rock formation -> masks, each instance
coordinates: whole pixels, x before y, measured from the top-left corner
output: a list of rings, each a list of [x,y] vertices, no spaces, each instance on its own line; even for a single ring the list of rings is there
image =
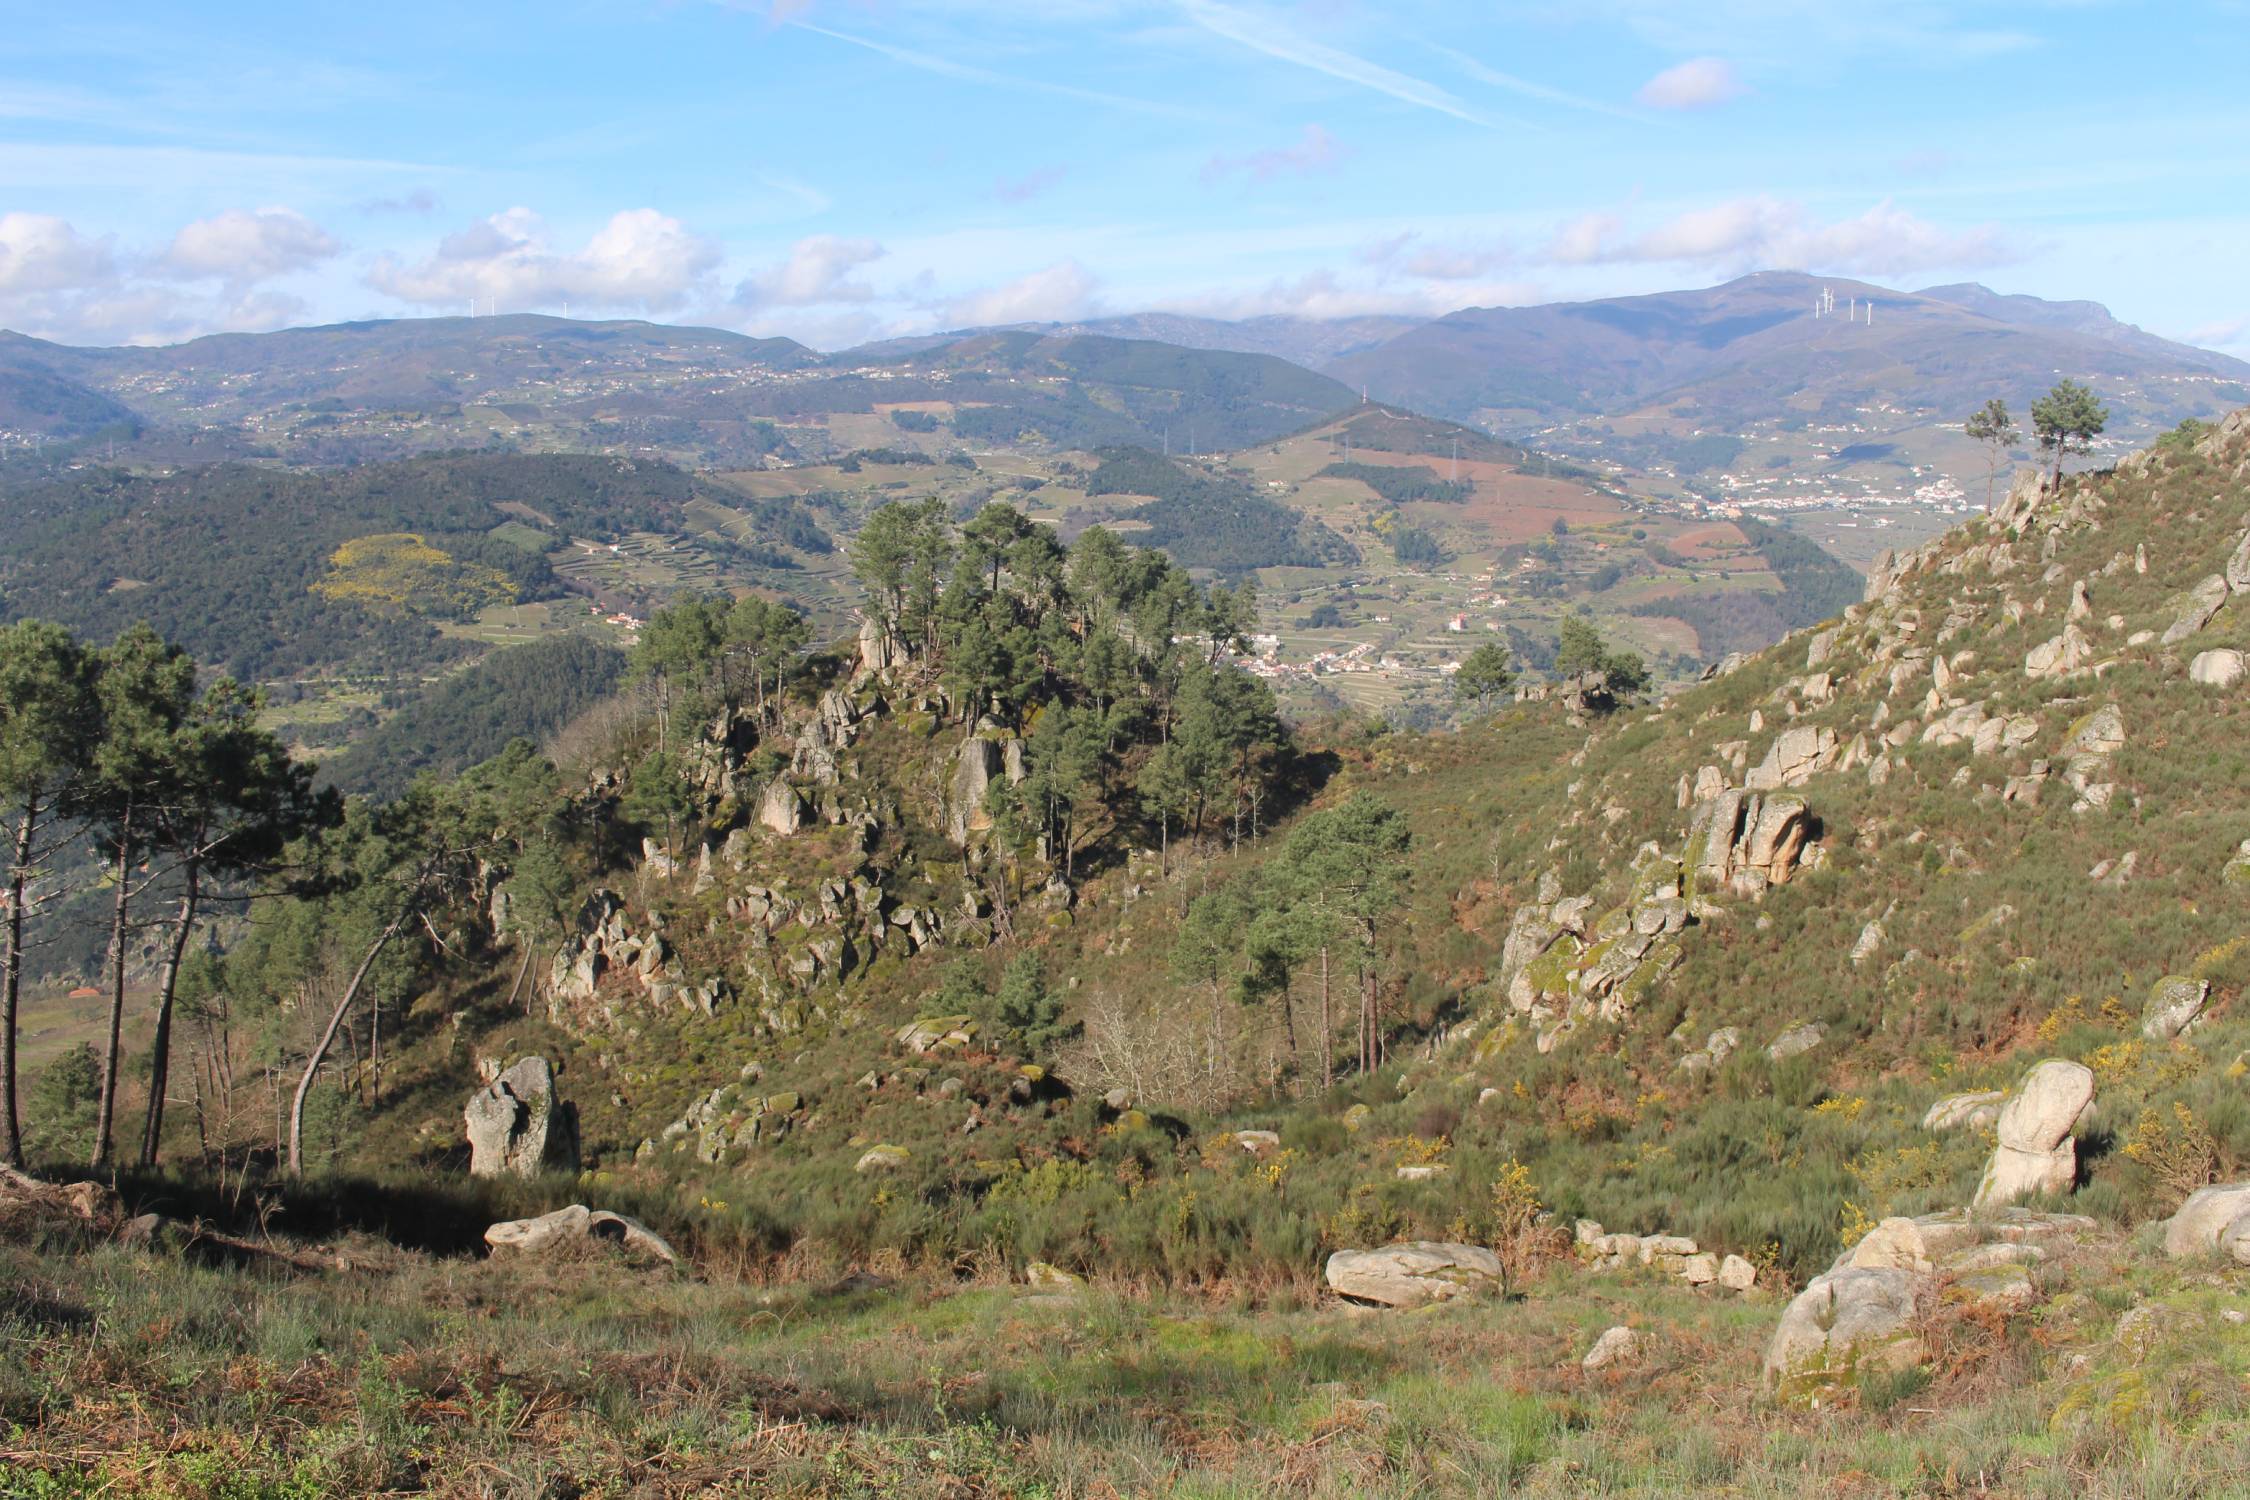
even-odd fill
[[[532,1177],[547,1172],[576,1172],[580,1169],[576,1107],[558,1098],[551,1067],[543,1057],[528,1056],[519,1060],[471,1097],[465,1109],[466,1133],[471,1153],[470,1173],[476,1177]]]
[[[2003,1312],[2019,1311],[2037,1299],[2027,1267],[2047,1258],[2046,1244],[2069,1241],[2096,1229],[2091,1218],[2010,1208],[1982,1217],[1959,1211],[1883,1220],[1791,1301],[1765,1350],[1766,1380],[1793,1395],[1817,1394],[1862,1370],[1904,1371],[1920,1365],[1931,1355],[1914,1328],[1920,1314],[1947,1285],[1959,1299]]]
[[[2096,1082],[2091,1070],[2075,1062],[2051,1059],[2035,1065],[2000,1110],[1997,1121],[1998,1143],[1973,1201],[1977,1208],[2008,1204],[2032,1194],[2068,1192],[2075,1183],[2077,1159],[2071,1132],[2092,1107]]]
[[[1424,1241],[1396,1244],[1378,1249],[1334,1251],[1324,1272],[1329,1286],[1346,1299],[1405,1309],[1503,1288],[1504,1273],[1501,1261],[1492,1251],[1470,1245]]]
[[[523,1254],[538,1254],[589,1242],[608,1243],[676,1265],[678,1256],[666,1241],[638,1221],[610,1211],[592,1209],[578,1203],[535,1218],[495,1223],[486,1230],[485,1239],[492,1248]]]
[[[2226,1256],[2238,1264],[2250,1265],[2250,1182],[2206,1186],[2193,1193],[2165,1225],[2164,1246],[2167,1255],[2178,1258],[2215,1254]]]

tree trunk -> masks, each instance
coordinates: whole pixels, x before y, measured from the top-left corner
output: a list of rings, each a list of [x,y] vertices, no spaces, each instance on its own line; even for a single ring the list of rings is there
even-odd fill
[[[512,1009],[521,991],[530,966],[534,949],[527,939],[524,943],[524,954],[508,998],[507,1007]],[[526,1005],[527,1016],[529,1013],[529,1005],[527,1000]]]
[[[154,1167],[158,1161],[169,1070],[169,1053],[177,980],[195,917],[199,896],[200,874],[198,863],[191,858],[185,868],[186,889],[182,896],[175,933],[163,968],[152,1048],[150,1092],[139,1164],[145,1169]]]
[[[24,1164],[18,1102],[17,1036],[21,970],[24,952],[24,903],[32,841],[36,829],[38,802],[36,794],[27,797],[15,833],[9,884],[5,963],[4,996],[0,996],[0,1137],[8,1164],[20,1169]]]
[[[118,832],[114,873],[116,884],[110,943],[112,986],[107,1045],[100,1091],[95,1151],[91,1165],[97,1170],[108,1165],[112,1147],[115,1102],[119,1073],[122,1017],[124,1001],[130,891],[130,863],[131,841],[128,827],[121,826]]]
[[[1219,1071],[1225,1056],[1225,1044],[1222,989],[1215,973],[1210,981],[1211,999],[1211,1024],[1212,1036],[1209,1075],[1216,1090]]]
[[[1333,1029],[1331,1003],[1330,956],[1328,948],[1324,943],[1320,950],[1320,993],[1322,1086],[1324,1091],[1333,1086],[1332,1047]]]
[[[1294,1016],[1293,979],[1284,983],[1281,993],[1284,1025],[1292,1073],[1301,1080],[1302,1076],[1301,1053]]]
[[[1384,1042],[1380,1018],[1380,1001],[1377,977],[1374,968],[1370,966],[1362,973],[1362,1011],[1365,1018],[1367,1070],[1372,1072],[1384,1064]]]
[[[317,1075],[351,1007],[379,955],[406,922],[407,916],[403,913],[381,932],[363,958],[310,1057],[294,1092],[289,1112],[287,1170],[292,1179],[302,1177],[302,1127],[305,1102]]]

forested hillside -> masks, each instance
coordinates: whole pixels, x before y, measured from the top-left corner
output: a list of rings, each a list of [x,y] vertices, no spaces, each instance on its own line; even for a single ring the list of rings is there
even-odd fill
[[[670,466],[589,456],[443,455],[330,473],[305,473],[242,465],[207,466],[156,476],[97,469],[21,489],[10,496],[11,544],[0,559],[0,614],[53,619],[100,640],[142,620],[211,663],[256,681],[333,671],[411,674],[475,653],[477,647],[439,635],[435,624],[457,612],[442,599],[413,590],[394,597],[388,584],[356,588],[334,559],[347,544],[372,535],[413,534],[445,558],[499,575],[515,600],[553,598],[565,592],[544,554],[577,536],[605,542],[638,530],[679,529],[682,505],[696,493],[695,480]]]
[[[1132,509],[1130,518],[1144,528],[1133,536],[1135,543],[1163,550],[1183,566],[1233,573],[1278,566],[1317,567],[1353,559],[1352,548],[1325,526],[1259,493],[1240,479],[1180,463],[1144,448],[1107,448],[1097,453],[1102,461],[1085,483],[1088,496],[1126,495],[1154,497],[1151,503]]]
[[[418,775],[450,776],[498,754],[513,739],[543,740],[613,693],[624,673],[624,653],[580,635],[563,635],[500,651],[440,681],[320,767],[323,782],[386,802],[402,794]]]

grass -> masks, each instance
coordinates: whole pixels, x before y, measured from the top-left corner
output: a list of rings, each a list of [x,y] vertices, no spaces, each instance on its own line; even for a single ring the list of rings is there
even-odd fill
[[[1757,1394],[1756,1356],[1774,1301],[1716,1301],[1654,1281],[1550,1273],[1524,1299],[1384,1315],[1326,1306],[1245,1311],[1220,1301],[1097,1291],[1050,1301],[1002,1285],[912,1278],[872,1291],[695,1279],[588,1258],[546,1263],[441,1259],[396,1252],[349,1278],[215,1271],[126,1251],[5,1248],[0,1360],[0,1495],[286,1496],[409,1491],[450,1495],[1552,1495],[2199,1495],[2250,1456],[2239,1343],[2213,1333],[2225,1296],[2147,1272],[2137,1292],[2168,1312],[2146,1351],[2116,1354],[2112,1313],[2082,1296],[2050,1320],[2018,1383],[1992,1388],[1965,1374],[1837,1410],[1787,1410]],[[1647,1352],[1636,1365],[1587,1376],[1576,1361],[1601,1328],[1634,1325]]]

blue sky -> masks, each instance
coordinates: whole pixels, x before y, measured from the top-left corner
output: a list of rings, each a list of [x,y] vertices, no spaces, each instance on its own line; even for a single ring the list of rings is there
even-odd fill
[[[2250,0],[1881,0],[1303,0],[553,0],[545,5],[9,4],[0,45],[0,325],[70,341],[166,341],[224,329],[489,308],[651,317],[791,335],[822,347],[948,327],[1162,308],[1219,315],[1415,313],[1706,284],[1751,269],[1793,267],[1911,287],[1964,278],[2052,297],[2091,297],[2152,330],[2250,354],[2250,92],[2241,85]]]

